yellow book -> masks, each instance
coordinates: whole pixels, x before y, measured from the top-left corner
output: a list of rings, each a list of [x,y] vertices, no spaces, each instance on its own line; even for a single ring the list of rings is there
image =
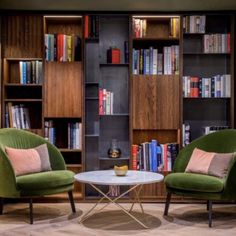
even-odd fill
[[[71,62],[72,60],[72,36],[70,35],[66,35],[67,45],[67,61]]]

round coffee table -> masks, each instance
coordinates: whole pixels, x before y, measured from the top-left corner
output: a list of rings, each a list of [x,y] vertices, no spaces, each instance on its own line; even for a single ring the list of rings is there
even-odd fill
[[[74,179],[79,182],[88,184],[91,186],[103,196],[81,219],[80,222],[82,222],[86,219],[92,215],[88,214],[100,203],[106,198],[109,202],[105,206],[100,209],[101,210],[111,203],[115,204],[115,205],[141,225],[146,228],[149,228],[144,224],[132,214],[131,214],[133,207],[136,202],[140,205],[142,212],[144,212],[139,196],[141,189],[144,184],[150,184],[159,182],[163,180],[164,176],[160,174],[152,172],[142,171],[129,170],[125,176],[116,176],[114,170],[101,170],[99,171],[95,171],[83,172],[75,175]],[[113,199],[109,196],[109,192],[107,193],[103,192],[97,185],[104,185],[129,186],[129,189]],[[134,200],[129,211],[127,210],[121,205],[117,202],[120,198],[124,196],[134,190],[135,196]]]

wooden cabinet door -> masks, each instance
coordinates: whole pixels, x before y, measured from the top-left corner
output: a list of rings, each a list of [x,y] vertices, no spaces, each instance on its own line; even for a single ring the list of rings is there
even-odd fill
[[[81,103],[82,99],[82,80],[81,75],[82,73],[81,62],[45,62],[45,93],[44,116],[47,117],[82,117],[82,107]]]
[[[179,127],[180,108],[179,97],[179,76],[168,75],[160,76],[145,76],[133,76],[132,81],[132,109],[133,129],[178,129]]]

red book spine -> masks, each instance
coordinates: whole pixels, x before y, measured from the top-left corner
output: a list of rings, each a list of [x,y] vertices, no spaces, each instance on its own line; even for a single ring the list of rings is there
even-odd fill
[[[99,89],[99,115],[104,115],[103,99],[103,89]]]
[[[193,97],[197,98],[198,96],[199,98],[199,78],[197,77],[193,77]]]
[[[133,170],[137,170],[137,161],[138,149],[138,145],[132,145],[132,168]]]
[[[58,34],[57,37],[57,61],[63,61],[63,57],[64,45],[64,35],[62,34]]]
[[[85,16],[84,31],[84,37],[87,38],[89,37],[89,16],[87,15]]]

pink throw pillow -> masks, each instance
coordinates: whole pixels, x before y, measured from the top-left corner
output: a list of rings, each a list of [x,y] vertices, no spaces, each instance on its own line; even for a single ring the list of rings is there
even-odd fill
[[[208,152],[195,148],[192,153],[191,157],[187,166],[185,170],[185,172],[197,173],[202,174],[210,175],[222,178],[226,176],[227,174],[230,163],[235,154],[233,153],[222,153]]]
[[[39,154],[35,149],[18,149],[7,147],[5,149],[9,159],[12,165],[15,172],[15,175],[18,176],[33,173],[42,171],[41,170],[41,162]]]

